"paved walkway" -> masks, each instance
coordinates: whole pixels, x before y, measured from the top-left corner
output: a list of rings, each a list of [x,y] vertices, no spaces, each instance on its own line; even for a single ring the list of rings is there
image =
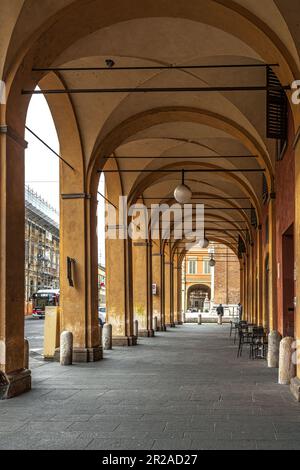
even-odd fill
[[[252,361],[248,359],[246,351],[241,359],[236,359],[236,347],[230,339],[228,326],[208,325],[186,325],[163,333],[159,333],[156,338],[140,340],[140,345],[132,348],[117,348],[105,355],[105,360],[99,363],[63,367],[55,363],[44,363],[36,357],[32,359],[33,385],[32,392],[14,399],[0,402],[0,449],[119,449],[226,449],[300,449],[300,405],[294,401],[287,387],[276,385],[277,371],[268,369],[264,361]]]

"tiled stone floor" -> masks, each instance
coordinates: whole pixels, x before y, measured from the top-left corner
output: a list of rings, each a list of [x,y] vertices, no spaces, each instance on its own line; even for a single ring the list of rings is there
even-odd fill
[[[265,361],[250,361],[246,349],[242,358],[236,359],[236,347],[230,339],[228,325],[186,325],[161,333],[151,339],[142,339],[136,348],[116,348],[105,355],[105,359],[99,363],[63,367],[55,363],[45,363],[36,356],[31,360],[33,379],[33,391],[11,400],[0,402],[0,449],[146,449],[177,449],[300,449],[300,405],[293,400],[288,387],[277,385],[277,370],[267,369]]]

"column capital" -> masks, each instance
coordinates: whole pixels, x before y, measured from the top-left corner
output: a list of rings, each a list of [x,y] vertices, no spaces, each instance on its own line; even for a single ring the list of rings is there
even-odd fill
[[[133,246],[136,247],[143,247],[152,246],[152,243],[147,241],[143,242],[133,242]]]
[[[16,143],[24,149],[26,149],[28,146],[28,142],[21,136],[11,127],[2,125],[1,127],[0,125],[0,134],[4,134],[8,137],[10,138]]]
[[[89,194],[85,193],[71,193],[69,194],[63,193],[62,192],[61,197],[63,200],[67,200],[72,199],[70,200],[79,199],[87,199],[89,200],[93,197]]]

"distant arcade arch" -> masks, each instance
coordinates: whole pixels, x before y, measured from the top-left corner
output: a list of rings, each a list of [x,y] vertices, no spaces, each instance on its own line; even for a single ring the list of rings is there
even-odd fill
[[[191,286],[190,286],[187,291],[187,308],[190,309],[196,308],[198,310],[203,310],[204,306],[204,303],[206,299],[210,300],[211,298],[211,289],[208,285],[202,284],[195,284]]]

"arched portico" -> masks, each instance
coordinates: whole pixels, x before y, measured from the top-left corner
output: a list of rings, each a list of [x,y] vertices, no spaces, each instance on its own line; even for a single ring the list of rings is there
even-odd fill
[[[1,68],[8,92],[6,105],[1,104],[1,256],[0,365],[11,383],[10,396],[30,388],[30,375],[23,364],[24,334],[22,313],[24,240],[22,226],[24,217],[24,198],[22,190],[24,181],[24,127],[30,95],[21,94],[22,90],[32,90],[39,84],[42,90],[70,91],[66,93],[46,93],[59,138],[61,155],[71,166],[60,164],[61,215],[61,292],[62,328],[73,332],[76,361],[100,360],[101,350],[97,316],[97,223],[96,214],[99,171],[105,171],[107,199],[120,211],[119,196],[128,195],[128,207],[141,200],[148,210],[154,202],[174,203],[173,192],[181,177],[180,170],[183,166],[195,201],[205,204],[206,235],[229,246],[239,257],[241,265],[242,297],[249,319],[276,329],[276,219],[284,215],[277,214],[274,199],[278,184],[275,147],[265,134],[265,117],[260,94],[245,97],[224,92],[182,95],[178,92],[165,92],[158,96],[150,93],[142,99],[134,91],[110,95],[73,93],[74,88],[99,87],[97,72],[79,70],[74,74],[53,67],[89,67],[111,56],[122,66],[131,63],[138,66],[195,63],[278,63],[275,69],[283,86],[292,82],[299,72],[299,55],[291,15],[275,2],[269,2],[273,20],[267,26],[260,6],[246,8],[228,1],[176,2],[126,2],[118,1],[114,6],[95,0],[87,3],[78,1],[39,7],[29,26],[30,2],[24,1],[21,8],[13,2],[9,11],[5,2],[1,5],[5,26],[1,34]],[[169,239],[148,240],[110,239],[106,240],[108,319],[113,326],[115,344],[131,345],[136,343],[133,330],[133,320],[138,317],[142,333],[151,336],[153,315],[158,316],[161,329],[180,323],[182,307],[179,292],[182,274],[181,263],[186,248],[177,248],[173,223]],[[130,88],[168,86],[170,80],[177,86],[193,87],[220,83],[212,73],[166,70],[151,73],[138,70],[135,76],[129,73],[122,77],[115,71],[101,73],[102,87],[119,88],[126,85]],[[75,287],[68,285],[66,262],[67,256],[75,259]],[[241,78],[242,82],[260,83],[263,75],[257,70]],[[298,138],[295,138],[295,195],[297,208],[298,180]],[[131,45],[132,26],[144,33],[144,42]],[[172,41],[176,41],[178,27],[190,32],[178,47],[172,48]],[[289,119],[294,121],[295,135],[299,124],[299,109],[292,105]],[[197,48],[200,38],[214,37],[204,53]],[[261,189],[262,173],[266,177],[268,198],[264,201]],[[230,72],[223,82],[230,87],[237,74]],[[297,260],[299,240],[295,235],[295,255]],[[265,239],[266,213],[268,221],[268,244]],[[167,38],[158,48],[157,37]],[[156,284],[158,294],[152,294],[152,284]],[[295,234],[299,224],[296,209]],[[267,251],[269,255],[269,264],[264,263]],[[134,220],[129,215],[126,225]]]

